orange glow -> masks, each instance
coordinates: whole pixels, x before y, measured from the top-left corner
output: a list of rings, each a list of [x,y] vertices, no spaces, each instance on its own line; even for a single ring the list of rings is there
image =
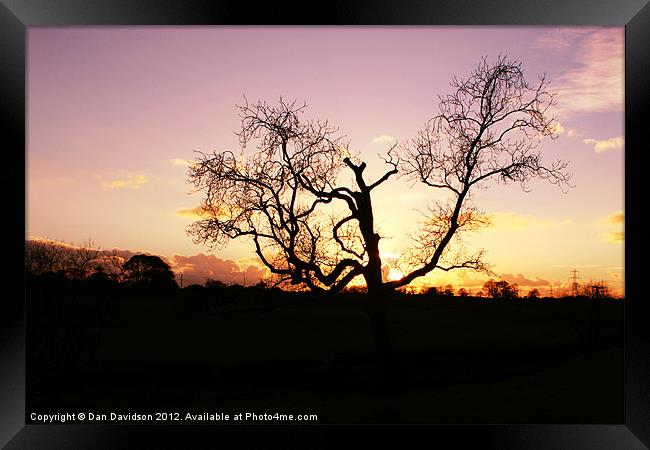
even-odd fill
[[[412,138],[438,108],[438,96],[451,93],[450,78],[466,76],[477,66],[476,41],[490,60],[500,54],[521,56],[529,80],[534,81],[537,74],[547,73],[557,95],[555,139],[544,139],[538,148],[546,163],[568,158],[575,186],[567,195],[540,179],[530,184],[530,194],[515,183],[491,183],[473,193],[472,204],[494,223],[491,227],[464,234],[448,251],[451,260],[460,249],[470,255],[483,248],[496,278],[505,273],[532,281],[533,285],[520,284],[521,293],[536,287],[546,296],[550,285],[537,284],[539,279],[553,283],[554,296],[575,267],[583,280],[606,280],[614,291],[624,291],[624,151],[624,28],[490,27],[470,30],[465,27],[312,29],[296,28],[221,28],[194,30],[160,27],[154,29],[33,27],[28,30],[26,202],[27,234],[77,242],[91,238],[98,246],[153,253],[162,256],[212,254],[221,261],[234,261],[240,266],[226,273],[239,273],[249,265],[237,262],[254,256],[254,243],[242,239],[214,249],[194,242],[186,232],[191,221],[212,218],[196,207],[204,198],[187,183],[188,170],[198,155],[193,152],[232,151],[239,165],[254,149],[242,150],[234,133],[242,125],[235,105],[259,99],[274,104],[280,95],[308,104],[304,120],[329,120],[345,137],[346,156],[356,156],[367,164],[367,181],[376,181],[388,170],[381,156],[394,144]],[[392,282],[412,268],[402,256],[410,254],[430,204],[447,199],[446,194],[414,180],[393,176],[373,192],[373,211],[384,276]],[[477,293],[489,277],[485,274],[436,271],[411,282],[416,287],[453,285]],[[248,50],[252,46],[287,63],[274,65],[271,71],[249,71]],[[340,201],[319,205],[319,214],[347,215],[347,206]],[[399,70],[377,70],[388,53],[400,55]],[[353,173],[343,166],[336,184],[354,186]],[[214,215],[226,219],[238,213],[230,204]],[[285,43],[298,42],[310,51],[297,52]],[[350,286],[365,287],[364,276],[357,276]],[[338,76],[338,67],[352,67],[343,79]],[[445,64],[434,64],[424,53]],[[232,70],[222,71],[224,60]]]
[[[404,275],[401,271],[391,267],[387,277],[389,281],[392,281],[401,279]]]

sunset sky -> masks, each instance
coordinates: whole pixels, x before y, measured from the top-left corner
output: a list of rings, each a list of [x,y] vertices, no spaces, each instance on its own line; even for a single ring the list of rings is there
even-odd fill
[[[547,162],[567,158],[574,188],[563,194],[556,186],[533,180],[528,194],[515,185],[496,185],[476,195],[476,204],[492,218],[493,226],[468,240],[472,248],[484,247],[496,273],[526,290],[536,287],[545,295],[552,282],[556,291],[567,285],[570,270],[576,267],[582,280],[604,280],[619,293],[624,287],[624,28],[470,27],[101,27],[53,28],[29,27],[28,31],[27,76],[27,236],[79,242],[89,238],[102,248],[149,252],[167,257],[174,270],[201,284],[207,276],[240,283],[248,266],[255,263],[250,245],[236,242],[217,252],[193,243],[185,231],[201,198],[188,192],[186,161],[193,159],[193,151],[238,150],[235,132],[240,125],[235,104],[260,99],[275,104],[280,96],[309,104],[305,117],[326,119],[339,127],[367,163],[370,179],[386,169],[378,155],[394,143],[410,138],[437,112],[439,96],[450,92],[449,79],[468,75],[485,55],[493,62],[500,53],[521,61],[528,80],[544,72],[557,94],[558,139],[543,141],[539,148]],[[399,255],[409,244],[406,233],[416,231],[419,213],[437,194],[401,179],[393,179],[373,193],[384,256]],[[432,275],[428,282],[478,290],[487,277],[473,273]],[[254,265],[247,271],[250,280],[262,273]]]

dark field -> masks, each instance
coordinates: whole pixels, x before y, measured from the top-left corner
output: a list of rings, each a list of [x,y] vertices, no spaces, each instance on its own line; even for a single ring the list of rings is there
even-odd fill
[[[40,286],[28,289],[28,341],[27,412],[49,413],[76,411],[103,413],[165,412],[194,413],[243,413],[318,414],[318,423],[623,423],[623,300],[558,299],[501,301],[489,299],[396,296],[389,304],[391,332],[395,351],[395,375],[390,386],[382,384],[363,296],[350,294],[330,299],[256,289],[189,289],[157,294],[113,288],[104,291]]]

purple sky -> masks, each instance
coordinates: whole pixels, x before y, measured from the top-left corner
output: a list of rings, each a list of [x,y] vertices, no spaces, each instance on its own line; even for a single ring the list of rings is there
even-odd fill
[[[576,187],[564,196],[556,187],[533,182],[531,193],[522,193],[516,186],[498,187],[479,193],[478,204],[497,219],[494,227],[471,241],[487,250],[496,272],[565,283],[572,266],[582,271],[585,278],[604,279],[622,288],[623,246],[621,222],[607,217],[623,211],[623,28],[471,27],[106,27],[50,28],[31,27],[28,31],[28,81],[27,222],[29,235],[79,242],[90,237],[104,248],[142,249],[167,256],[206,253],[205,247],[194,245],[184,232],[191,219],[178,212],[198,205],[200,197],[188,195],[185,160],[193,159],[192,150],[236,149],[237,105],[246,98],[275,102],[279,96],[309,103],[308,117],[327,118],[343,132],[368,163],[370,175],[384,170],[377,156],[394,140],[409,139],[437,109],[437,96],[448,92],[450,77],[468,75],[484,55],[493,60],[500,53],[522,61],[528,78],[544,72],[558,93],[557,114],[563,129],[559,138],[540,147],[547,159],[570,159]],[[376,201],[378,220],[388,238],[383,243],[385,253],[400,253],[408,243],[403,234],[415,228],[416,211],[433,198],[430,192],[396,179],[385,187]],[[234,243],[215,255],[223,260],[243,260],[252,254],[247,244]]]

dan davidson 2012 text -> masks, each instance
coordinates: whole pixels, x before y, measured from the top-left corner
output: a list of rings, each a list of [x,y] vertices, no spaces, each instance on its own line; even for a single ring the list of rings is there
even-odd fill
[[[48,414],[42,414],[31,412],[28,419],[34,423],[55,423],[78,422],[86,423],[91,422],[163,422],[210,422],[214,423],[225,422],[263,421],[268,422],[281,421],[285,422],[298,421],[318,421],[318,414],[282,414],[278,412],[272,413],[266,412],[260,413],[242,412],[231,414],[220,412],[187,413],[173,412],[140,413],[134,412],[115,413],[71,412]]]

